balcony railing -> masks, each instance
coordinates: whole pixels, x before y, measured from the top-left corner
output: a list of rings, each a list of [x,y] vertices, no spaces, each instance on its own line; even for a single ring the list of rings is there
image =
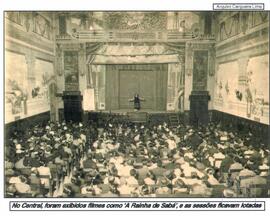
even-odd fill
[[[108,31],[97,30],[93,31],[79,31],[71,34],[59,35],[57,37],[58,42],[64,41],[75,40],[89,42],[178,42],[197,39],[200,40],[215,40],[214,36],[204,35],[195,35],[191,32],[164,31],[147,31],[149,32],[141,31]]]

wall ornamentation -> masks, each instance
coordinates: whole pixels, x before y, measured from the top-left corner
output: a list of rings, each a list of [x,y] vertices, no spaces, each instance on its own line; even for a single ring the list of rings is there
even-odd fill
[[[32,89],[32,98],[36,98],[40,93],[40,87],[36,87]]]
[[[245,34],[248,28],[248,22],[249,12],[241,12],[241,29],[244,34]]]
[[[250,19],[249,20],[250,23],[249,24],[250,28],[252,28],[264,23],[268,21],[269,17],[268,12],[249,12]]]
[[[219,24],[219,33],[218,31],[219,36],[219,40],[222,41],[232,37],[240,34],[241,33],[245,34],[248,30],[265,23],[269,20],[269,17],[268,12],[263,12],[259,11],[253,12],[243,12],[233,13],[223,21]]]
[[[246,92],[247,110],[247,116],[251,118],[255,118],[260,121],[262,117],[266,117],[264,115],[264,110],[265,108],[269,109],[269,68],[268,55],[264,55],[262,56],[261,56],[250,58],[247,68]]]
[[[52,34],[53,36],[53,29],[51,21],[46,18],[39,13],[35,12],[6,12],[6,18],[14,23],[15,23],[23,27],[26,32],[33,32],[49,40],[53,39]]]
[[[215,46],[216,45],[212,44],[209,49],[208,56],[208,71],[209,76],[214,76],[215,72],[215,58],[216,60],[215,55],[216,55],[215,50]]]
[[[80,44],[79,55],[79,60],[78,58],[79,64],[80,65],[85,65],[86,59],[86,51],[85,46],[84,44]],[[84,76],[85,74],[85,67],[81,66],[83,67],[80,67],[80,71],[78,72],[80,72],[80,76]]]
[[[41,15],[37,13],[34,13],[33,16],[33,32],[34,32],[45,38],[49,40],[52,40],[52,27],[50,21]]]
[[[31,13],[25,13],[24,16],[24,25],[27,32],[31,31],[30,30],[31,25],[32,27],[32,19],[31,21],[32,18]]]
[[[216,71],[215,86],[215,91],[214,100],[216,103],[216,109],[225,112],[231,113],[235,113],[235,115],[237,111],[234,107],[235,104],[239,102],[240,90],[239,92],[238,81],[238,69],[239,69],[237,61],[233,61],[231,62],[223,63],[219,62],[219,66],[217,72]],[[231,71],[235,71],[235,73],[231,73]]]
[[[219,98],[223,98],[222,93],[223,85],[221,80],[218,84],[219,94],[218,93]]]
[[[78,52],[76,51],[65,51],[64,54],[64,64],[65,82],[65,90],[68,91],[78,91],[79,89],[78,65]]]
[[[56,63],[57,61],[56,69],[58,76],[62,76],[63,72],[63,53],[62,46],[60,44],[56,44]]]
[[[227,94],[229,94],[230,90],[228,82],[228,80],[225,85],[225,90]]]
[[[6,64],[5,71],[5,104],[6,108],[5,112],[7,113],[6,117],[8,121],[16,116],[20,116],[26,114],[27,110],[26,103],[28,99],[28,95],[26,79],[27,75],[27,67],[25,55],[18,54],[13,52],[6,51],[5,54],[6,59],[5,66]],[[13,63],[16,62],[16,64]]]
[[[240,33],[239,30],[240,18],[239,13],[236,13],[224,21],[225,22],[220,23],[220,39],[221,41],[227,39],[236,35]]]
[[[206,50],[196,50],[194,51],[193,64],[193,90],[202,91],[207,90],[207,80],[208,62],[208,51]]]
[[[11,103],[12,107],[12,113],[13,115],[21,113],[24,111],[24,114],[28,114],[26,112],[26,102],[28,98],[28,97],[27,93],[23,90],[15,80],[8,80],[8,85],[11,87],[11,91],[10,92],[6,92],[6,99],[7,103]]]
[[[263,55],[259,56],[253,57],[244,56],[236,61],[232,61],[224,63],[220,62],[216,77],[215,92],[214,101],[215,105],[215,109],[227,113],[263,123],[268,125],[269,119],[269,64],[268,55]]]
[[[188,42],[187,41],[186,48],[186,53],[185,51],[186,55],[185,66],[185,70],[187,75],[190,76],[192,75],[193,65],[193,57],[192,44]]]
[[[6,12],[6,17],[11,21],[19,25],[22,25],[21,12]]]
[[[235,90],[235,94],[237,99],[240,101],[242,101],[243,94],[241,94],[243,93],[238,90]]]
[[[125,30],[148,30],[150,29],[155,30],[159,30],[166,29],[167,25],[167,15],[166,13],[158,12],[108,12],[104,14],[105,26],[105,28],[110,30],[114,29]]]
[[[49,96],[48,89],[50,84],[55,78],[53,71],[53,64],[54,63],[45,61],[38,59],[36,59],[35,68],[35,77],[34,86],[33,84],[30,92],[33,100],[39,100],[43,101],[44,106],[48,107],[49,101]],[[32,85],[27,85],[30,86]]]

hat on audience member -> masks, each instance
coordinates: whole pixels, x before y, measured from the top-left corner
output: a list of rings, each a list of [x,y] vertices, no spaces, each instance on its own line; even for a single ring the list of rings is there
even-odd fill
[[[214,170],[213,168],[208,168],[205,170],[208,175],[213,175],[215,171]]]
[[[113,176],[109,176],[108,179],[109,183],[112,183],[110,184],[114,183],[115,179],[115,177]]]
[[[236,195],[235,192],[231,189],[224,189],[223,193],[224,197],[228,198],[233,197],[237,196]]]
[[[167,186],[169,181],[168,180],[166,177],[161,177],[159,181],[161,186]]]
[[[22,148],[21,144],[16,144],[16,149],[19,150]]]
[[[234,163],[230,166],[229,171],[239,171],[243,169],[243,168],[242,164],[241,164],[237,162],[235,163]]]
[[[71,179],[72,184],[73,183],[77,183],[77,178],[75,178],[74,175]]]
[[[186,186],[183,180],[181,179],[177,179],[174,184],[177,188],[177,186],[180,187],[186,187]]]
[[[92,169],[88,169],[90,170],[88,172],[89,176],[93,177],[96,176],[96,170]]]
[[[131,169],[130,172],[131,177],[132,176],[136,176],[137,172],[135,169]]]
[[[141,189],[141,191],[145,194],[149,193],[149,189],[147,185],[143,185]]]
[[[205,165],[202,163],[198,162],[197,161],[195,165],[197,169],[201,171],[205,169]]]
[[[67,186],[64,186],[63,191],[64,194],[70,195],[72,192],[72,191],[71,187]]]
[[[15,151],[17,152],[15,153],[20,154],[24,152],[24,151],[20,149],[19,149]]]

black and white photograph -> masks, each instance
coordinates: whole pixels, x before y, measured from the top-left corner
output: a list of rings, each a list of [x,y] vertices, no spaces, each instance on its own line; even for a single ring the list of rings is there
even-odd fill
[[[26,205],[35,208],[30,202],[51,200],[55,202],[81,200],[80,205],[89,200],[121,200],[125,201],[134,200],[186,200],[201,201],[210,199],[208,206],[221,199],[225,202],[216,207],[225,209],[226,200],[253,201],[270,198],[269,102],[269,12],[262,10],[167,10],[93,10],[89,7],[83,10],[3,10],[3,149],[3,197],[14,202],[31,200]],[[47,202],[40,208],[58,208]],[[167,208],[182,208],[171,204],[160,204]],[[244,208],[233,204],[228,204],[230,208]],[[18,207],[9,202],[10,210]],[[147,204],[137,206],[133,208],[146,208]]]
[[[269,12],[201,12],[117,11],[109,12],[75,11],[52,12],[36,11],[5,11],[5,197],[61,197],[226,197],[269,197],[269,142],[268,138],[269,116]]]

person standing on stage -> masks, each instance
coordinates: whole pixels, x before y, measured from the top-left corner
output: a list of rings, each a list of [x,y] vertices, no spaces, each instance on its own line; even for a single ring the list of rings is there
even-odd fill
[[[129,100],[130,102],[134,102],[134,107],[135,111],[137,111],[141,109],[140,101],[141,103],[141,101],[145,101],[145,99],[139,96],[140,95],[136,93],[134,96],[134,98]]]

